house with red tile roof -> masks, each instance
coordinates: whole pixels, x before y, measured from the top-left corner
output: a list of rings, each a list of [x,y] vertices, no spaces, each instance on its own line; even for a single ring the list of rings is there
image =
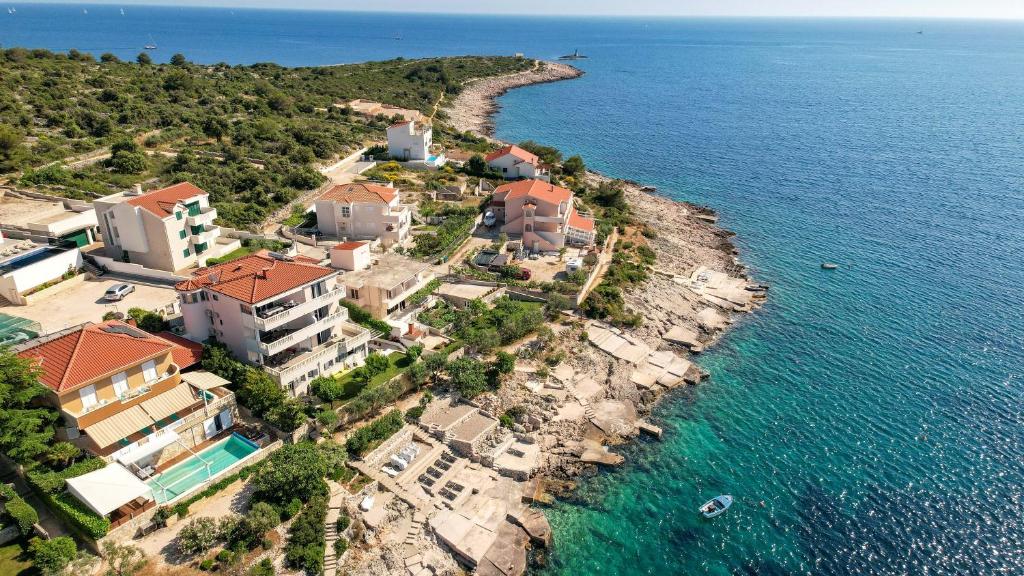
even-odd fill
[[[501,173],[504,178],[512,180],[523,178],[549,180],[550,178],[548,169],[542,163],[538,156],[516,145],[507,145],[486,155],[485,160],[490,168]]]
[[[139,264],[145,267],[173,272],[204,263],[207,258],[222,255],[216,239],[220,236],[220,228],[214,224],[218,212],[209,205],[209,194],[189,182],[182,183],[144,193],[139,185],[132,190],[111,195],[95,200],[93,204],[104,242],[106,255],[116,260]]]
[[[291,257],[262,250],[235,260],[196,270],[190,278],[176,284],[187,336],[191,340],[201,343],[211,338],[223,343],[238,360],[261,367],[294,396],[304,394],[310,381],[319,375],[327,375],[361,364],[367,353],[368,331],[349,321],[348,310],[338,304],[345,294],[344,287],[337,282],[338,271],[312,262],[308,258]]]
[[[385,248],[404,242],[410,235],[412,218],[410,207],[399,203],[399,190],[393,187],[365,182],[334,185],[318,197],[314,203],[318,229],[325,237],[345,241],[379,239]]]
[[[522,240],[524,248],[533,251],[556,251],[568,245],[589,246],[595,242],[595,223],[592,217],[580,213],[574,203],[573,193],[569,190],[541,180],[531,179],[504,184],[496,188],[488,210],[494,214],[502,232]]]
[[[61,412],[64,429],[60,433],[86,451],[135,470],[158,466],[193,448],[231,425],[237,418],[234,394],[222,386],[197,388],[182,379],[182,368],[197,363],[201,352],[192,345],[183,345],[177,337],[164,337],[148,333],[135,326],[116,320],[99,323],[86,323],[22,343],[12,349],[20,356],[31,360],[38,366],[40,383],[49,391],[44,402]]]

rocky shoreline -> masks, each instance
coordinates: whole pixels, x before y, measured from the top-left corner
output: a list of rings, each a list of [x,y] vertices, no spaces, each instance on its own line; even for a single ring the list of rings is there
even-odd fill
[[[601,467],[621,465],[625,458],[609,448],[645,432],[659,438],[662,430],[645,419],[666,391],[700,382],[703,376],[691,356],[711,346],[739,315],[756,309],[765,298],[764,288],[751,283],[737,257],[731,233],[718,227],[713,211],[651,193],[637,182],[622,182],[626,198],[641,226],[630,226],[620,238],[623,243],[646,244],[656,255],[647,280],[624,289],[625,304],[644,318],[637,327],[615,327],[569,314],[550,324],[553,336],[542,348],[565,357],[552,368],[540,354],[518,360],[515,371],[498,391],[475,398],[475,407],[490,415],[517,413],[511,433],[504,428],[495,439],[513,437],[520,446],[534,446],[529,472],[518,480],[503,477],[477,463],[471,465],[503,486],[492,497],[519,511],[492,527],[498,535],[475,573],[491,576],[520,574],[527,569],[527,546],[551,546],[551,531],[544,516],[525,506],[572,493],[578,479],[594,474]],[[454,128],[488,137],[496,98],[514,87],[575,77],[582,73],[566,65],[547,63],[531,71],[472,83],[453,103],[447,114]],[[437,534],[426,531],[404,541],[350,558],[345,567],[351,574],[414,573],[417,566],[430,564],[433,574],[458,574],[453,553]],[[442,507],[413,511],[391,506],[385,523],[400,535],[422,512],[432,525],[450,516]],[[592,185],[612,179],[590,171],[586,177]],[[532,554],[533,563],[544,555]]]
[[[515,88],[576,78],[583,75],[583,71],[570,65],[554,62],[536,61],[531,70],[471,81],[467,83],[457,97],[446,109],[448,116],[448,124],[460,132],[470,132],[490,138],[493,134],[493,117],[498,109],[497,98]]]

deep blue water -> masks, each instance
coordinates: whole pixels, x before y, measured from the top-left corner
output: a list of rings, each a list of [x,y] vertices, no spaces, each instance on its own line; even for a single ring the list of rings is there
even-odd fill
[[[655,420],[666,428],[666,440],[626,446],[627,465],[583,481],[577,497],[550,510],[557,543],[544,574],[1024,574],[1024,455],[1022,290],[1024,269],[1024,23],[872,21],[543,19],[152,8],[82,8],[18,6],[17,16],[0,13],[0,43],[117,53],[131,58],[152,34],[161,60],[179,51],[200,62],[319,64],[405,56],[517,52],[548,58],[577,48],[593,57],[579,64],[588,74],[578,80],[516,90],[503,98],[497,135],[510,140],[533,138],[583,156],[589,165],[609,174],[650,182],[669,195],[714,206],[724,226],[737,231],[743,259],[772,287],[769,304],[699,359],[713,377],[699,386],[676,392],[656,409]],[[732,510],[714,521],[697,520],[695,506],[721,492],[737,496]],[[842,264],[834,273],[819,270],[823,259]]]

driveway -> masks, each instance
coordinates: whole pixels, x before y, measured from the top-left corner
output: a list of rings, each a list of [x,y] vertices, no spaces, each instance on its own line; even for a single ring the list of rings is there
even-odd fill
[[[37,321],[41,324],[44,332],[49,333],[89,321],[99,322],[107,311],[126,313],[129,308],[137,307],[149,310],[157,310],[177,300],[176,291],[170,287],[157,287],[139,284],[135,284],[136,290],[119,302],[106,302],[103,298],[105,291],[111,286],[121,281],[112,279],[95,279],[86,281],[27,306],[17,306],[6,304],[0,307],[0,312]]]

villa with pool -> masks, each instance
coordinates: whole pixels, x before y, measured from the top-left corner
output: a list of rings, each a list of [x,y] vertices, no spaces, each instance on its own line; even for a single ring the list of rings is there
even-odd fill
[[[40,368],[40,381],[48,390],[47,403],[60,411],[65,426],[58,431],[58,437],[107,462],[104,468],[66,481],[68,491],[94,512],[109,519],[114,529],[160,504],[171,503],[251,459],[260,449],[261,435],[238,425],[237,404],[226,380],[203,370],[185,371],[199,363],[202,347],[170,333],[152,334],[124,322],[113,320],[97,324],[87,323],[30,340],[13,348],[20,356],[34,360]]]

